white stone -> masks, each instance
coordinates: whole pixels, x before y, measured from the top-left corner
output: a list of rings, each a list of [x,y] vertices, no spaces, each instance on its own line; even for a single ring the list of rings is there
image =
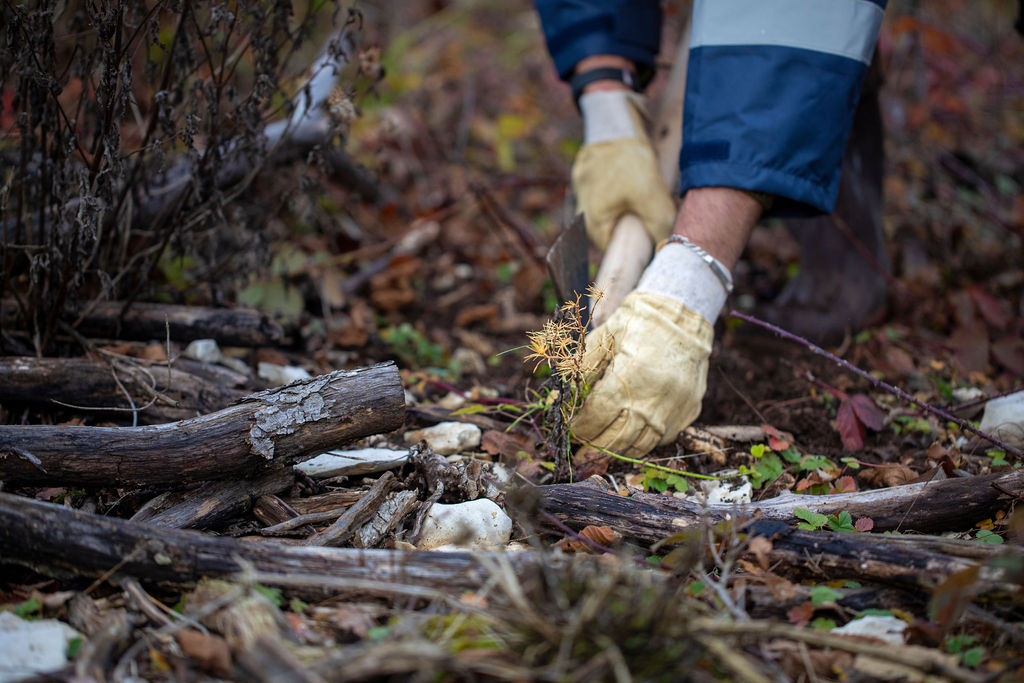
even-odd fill
[[[226,356],[220,360],[220,365],[245,376],[251,376],[251,370],[249,365],[244,359]]]
[[[310,378],[311,374],[303,368],[298,366],[283,366],[266,362],[260,362],[258,365],[258,376],[266,381],[272,386],[284,386],[296,381]]]
[[[460,549],[495,549],[509,543],[512,527],[512,520],[497,504],[485,498],[450,505],[435,503],[424,518],[422,530],[417,547],[422,550],[431,549],[440,549],[445,546],[454,546]]]
[[[454,392],[450,392],[437,402],[437,406],[449,411],[458,409],[464,406],[467,402],[465,397]]]
[[[311,477],[318,479],[339,476],[359,475],[384,471],[401,465],[408,460],[409,450],[396,450],[384,448],[365,448],[363,449],[330,451],[298,464],[294,468]]]
[[[463,347],[458,347],[452,355],[451,360],[459,375],[475,374],[480,375],[486,374],[486,365],[482,355],[471,349]]]
[[[707,505],[722,504],[746,504],[752,501],[752,486],[746,476],[716,480],[699,480],[699,492],[695,492],[695,496]],[[727,477],[737,474],[737,470],[728,470],[715,473],[716,476]]]
[[[26,621],[10,612],[0,612],[0,683],[20,680],[38,674],[43,674],[61,669],[68,664],[66,654],[69,642],[73,639],[83,637],[76,630],[61,622],[52,619],[33,621]]]
[[[881,640],[890,645],[900,646],[904,645],[904,632],[907,627],[907,622],[892,616],[866,616],[850,622],[841,627],[834,629],[830,632],[844,635],[867,636]]]
[[[510,470],[499,463],[489,463],[487,470],[482,478],[484,497],[494,500],[499,499],[503,496],[510,486],[512,481],[512,474]]]
[[[182,352],[183,357],[207,363],[218,363],[222,360],[223,356],[217,342],[213,339],[198,339],[192,341],[188,345]]]
[[[428,428],[406,432],[404,438],[407,443],[414,443],[424,439],[434,452],[441,455],[454,455],[475,449],[480,445],[482,433],[479,427],[473,424],[458,422],[443,422]]]
[[[980,430],[1005,442],[1015,448],[1024,448],[1024,391],[1019,391],[1004,397],[998,398],[987,402],[979,427]]]

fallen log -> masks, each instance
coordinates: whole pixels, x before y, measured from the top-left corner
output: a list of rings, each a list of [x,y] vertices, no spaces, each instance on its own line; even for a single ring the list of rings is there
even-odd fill
[[[131,521],[148,523],[152,525],[176,528],[203,529],[214,526],[246,511],[252,506],[255,499],[285,490],[294,483],[294,475],[291,467],[281,467],[271,470],[259,477],[249,479],[207,482],[190,491],[184,492],[166,492],[149,501],[131,517]]]
[[[749,536],[765,536],[772,541],[772,550],[766,554],[769,562],[784,567],[779,573],[868,580],[907,587],[932,588],[950,575],[1003,554],[1014,556],[1020,568],[1024,568],[1024,550],[974,542],[927,536],[885,536],[866,533],[844,533],[798,530],[783,522],[771,520],[757,520],[745,527]],[[628,539],[649,543],[665,540],[688,531],[698,532],[705,523],[699,516],[604,492],[586,484],[537,486],[533,491],[541,508],[571,528],[581,529],[587,526],[607,526]],[[710,513],[704,519],[714,523],[716,517]],[[742,509],[736,507],[733,512],[738,516]]]
[[[94,304],[79,303],[71,307],[68,318],[75,320],[81,317],[76,329],[85,336],[125,340],[164,340],[169,332],[172,341],[183,342],[206,338],[216,339],[221,346],[260,346],[280,344],[285,338],[281,327],[266,315],[254,310],[175,305],[152,303],[131,303],[125,311],[126,302],[111,301]]]
[[[303,597],[316,598],[343,588],[348,582],[353,590],[372,585],[380,591],[401,593],[408,586],[428,587],[447,593],[477,589],[492,578],[487,566],[508,562],[515,572],[559,564],[559,556],[536,552],[500,553],[399,551],[293,546],[269,540],[257,543],[105,517],[0,492],[0,561],[24,566],[53,577],[110,575],[117,572],[150,583],[190,584],[204,576],[228,576],[252,567],[263,576],[279,576],[280,582],[261,580],[272,585],[286,585]],[[745,528],[748,534],[765,536],[773,544],[766,559],[795,575],[808,575],[827,579],[857,578],[910,589],[932,589],[952,574],[985,563],[984,579],[976,588],[984,594],[1017,590],[1006,582],[1014,568],[1005,559],[1024,562],[1024,550],[931,537],[895,537],[865,534],[798,531],[776,521],[758,521]],[[619,497],[577,487],[597,505]],[[579,527],[579,520],[567,518],[567,523]]]
[[[706,507],[698,503],[658,494],[634,492],[633,499],[676,510],[697,520],[709,514],[718,522],[741,509],[747,514],[756,514],[761,518],[797,523],[794,511],[799,508],[826,515],[847,511],[854,519],[863,517],[872,519],[874,531],[894,530],[928,532],[970,528],[979,521],[990,517],[1014,497],[1024,495],[1024,470],[1015,470],[1010,472],[970,477],[960,477],[847,493],[824,495],[802,495],[787,491],[774,498],[752,502],[742,507],[730,504],[713,504]]]
[[[273,541],[253,543],[186,530],[172,529],[101,516],[0,492],[0,561],[22,565],[52,577],[101,576],[111,571],[147,582],[190,585],[202,577],[225,577],[244,571],[246,563],[260,572],[294,578],[298,574],[318,576],[335,587],[327,591],[314,580],[302,586],[292,586],[291,591],[310,598],[322,598],[338,591],[338,582],[369,582],[383,586],[393,584],[397,592],[404,586],[430,587],[447,593],[477,589],[489,579],[491,573],[478,561],[478,553],[402,551],[293,546]],[[504,556],[517,570],[538,564],[540,557],[531,551]]]
[[[221,346],[260,346],[280,344],[284,339],[284,330],[266,315],[255,310],[176,305],[153,303],[129,303],[119,301],[95,302],[83,301],[67,304],[63,318],[71,324],[77,321],[76,330],[85,336],[109,339],[146,341],[153,340],[163,341],[169,333],[172,341],[183,342],[205,338],[215,338]],[[17,330],[17,308],[12,300],[0,301],[0,326]]]
[[[56,407],[60,405],[73,408],[106,409],[110,412],[131,413],[135,407],[140,424],[154,424],[177,421],[220,410],[246,395],[243,391],[216,383],[177,368],[147,367],[127,361],[106,362],[84,358],[60,359],[56,358],[4,357],[0,360],[0,402],[13,401]],[[131,396],[134,407],[128,400],[126,393]]]
[[[224,410],[200,417],[161,425],[122,428],[31,425],[25,426],[0,426],[0,480],[27,484],[116,486],[149,486],[253,476],[271,464],[279,465],[334,448],[360,437],[392,430],[402,425],[405,409],[403,388],[398,370],[391,362],[357,370],[337,371],[250,396]]]

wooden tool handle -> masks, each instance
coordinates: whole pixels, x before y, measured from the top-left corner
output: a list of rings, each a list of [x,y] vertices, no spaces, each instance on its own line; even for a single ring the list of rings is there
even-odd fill
[[[604,295],[596,304],[591,300],[592,309],[591,317],[593,328],[602,324],[619,305],[624,297],[635,288],[641,275],[652,257],[654,245],[641,220],[636,214],[628,213],[621,217],[613,230],[612,236],[595,279],[595,286]]]

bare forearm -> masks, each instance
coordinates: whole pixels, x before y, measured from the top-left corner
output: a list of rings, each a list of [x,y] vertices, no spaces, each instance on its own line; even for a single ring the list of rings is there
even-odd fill
[[[747,193],[736,189],[721,187],[703,187],[690,189],[685,195],[677,217],[673,232],[687,238],[704,249],[731,270],[738,260],[762,211],[762,205]]]

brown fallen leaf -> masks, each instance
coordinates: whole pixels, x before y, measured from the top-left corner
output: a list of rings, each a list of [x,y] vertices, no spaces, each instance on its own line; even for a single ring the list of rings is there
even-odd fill
[[[158,342],[145,345],[139,354],[140,358],[156,362],[166,361],[168,359],[166,346]]]
[[[609,547],[619,540],[619,535],[608,526],[596,526],[590,525],[579,532],[579,536],[587,541],[565,538],[561,539],[553,546],[568,552],[576,552],[595,553],[600,551],[591,544]]]
[[[573,457],[573,467],[575,471],[575,476],[581,481],[585,480],[594,475],[605,475],[611,459],[610,455],[595,448],[590,446],[583,446],[577,450]]]
[[[911,482],[918,478],[918,474],[913,470],[905,465],[894,463],[886,463],[879,466],[862,470],[858,476],[863,483],[878,488],[903,485]]]
[[[767,538],[763,536],[755,536],[749,543],[748,548],[749,552],[753,554],[762,570],[767,571],[770,563],[769,555],[773,547],[772,542]]]
[[[536,453],[533,442],[530,438],[519,434],[495,430],[484,430],[481,439],[481,449],[491,455],[497,455],[513,459],[521,458],[521,452],[530,457],[534,457]]]
[[[763,577],[764,582],[773,596],[780,601],[787,601],[793,599],[797,593],[797,586],[792,582],[779,575],[771,573],[767,573]]]
[[[217,635],[204,633],[191,629],[183,629],[176,634],[176,639],[184,654],[197,662],[201,668],[213,674],[224,677],[230,675],[232,670],[230,650],[226,641],[223,637]]]

